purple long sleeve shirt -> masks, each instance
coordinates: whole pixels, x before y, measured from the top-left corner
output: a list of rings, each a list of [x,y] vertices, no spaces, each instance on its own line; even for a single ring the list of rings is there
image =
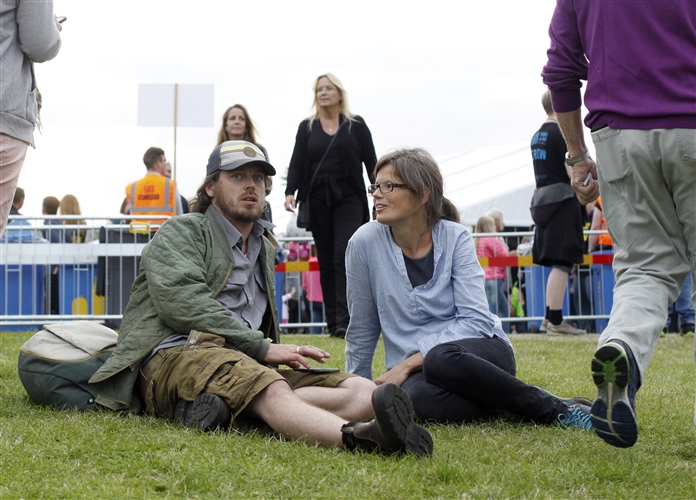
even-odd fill
[[[551,46],[547,53],[548,61],[542,72],[543,81],[550,89],[554,111],[559,112],[574,111],[581,106],[581,80],[588,80],[584,103],[589,111],[584,123],[592,130],[606,126],[619,129],[696,128],[696,3],[692,0],[642,0],[636,1],[614,0],[558,0],[549,31]]]

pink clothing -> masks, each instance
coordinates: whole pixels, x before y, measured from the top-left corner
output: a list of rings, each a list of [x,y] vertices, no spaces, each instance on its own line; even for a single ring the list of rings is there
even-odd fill
[[[287,244],[288,252],[287,261],[290,262],[305,261],[309,259],[310,253],[310,242],[298,242],[292,241]]]
[[[25,157],[28,145],[27,143],[5,134],[0,134],[0,237],[4,234],[9,214],[14,197],[20,173]]]
[[[320,271],[310,271],[303,273],[302,279],[302,287],[305,291],[307,299],[311,302],[323,302],[323,296],[320,279]],[[317,257],[310,257],[308,262],[318,262]]]
[[[494,237],[480,237],[478,240],[477,257],[508,257],[508,247],[503,243],[499,237]],[[485,276],[485,280],[505,279],[505,267],[497,266],[483,267]]]

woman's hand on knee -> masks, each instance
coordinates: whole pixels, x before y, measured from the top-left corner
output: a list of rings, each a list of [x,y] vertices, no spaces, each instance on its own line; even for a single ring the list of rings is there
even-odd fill
[[[392,383],[401,386],[412,373],[422,370],[423,360],[422,353],[418,352],[395,366],[390,370],[375,380],[376,385],[381,385],[387,383]]]

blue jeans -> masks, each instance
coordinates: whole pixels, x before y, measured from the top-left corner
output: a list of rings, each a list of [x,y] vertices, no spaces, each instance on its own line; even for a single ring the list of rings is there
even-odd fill
[[[510,318],[508,301],[504,291],[505,280],[498,279],[494,280],[485,280],[485,289],[490,312],[497,315],[500,318]],[[502,322],[503,329],[505,333],[509,333],[510,327],[509,322]]]
[[[682,326],[687,323],[694,324],[695,314],[694,306],[691,301],[692,289],[692,277],[691,273],[688,273],[681,290],[680,294],[675,303],[670,305],[668,309],[668,321],[675,308],[679,316],[679,326]]]
[[[323,323],[323,302],[310,301],[309,304],[310,305],[311,321],[313,323]],[[310,327],[309,332],[311,334],[321,334],[324,328],[320,327]]]

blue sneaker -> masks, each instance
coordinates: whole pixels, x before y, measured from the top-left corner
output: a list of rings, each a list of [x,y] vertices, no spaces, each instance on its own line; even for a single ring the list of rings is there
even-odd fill
[[[635,411],[635,395],[639,387],[639,371],[631,350],[624,342],[617,340],[611,340],[596,351],[592,364],[593,380],[598,389],[596,398],[591,410],[593,426],[596,434],[606,442],[611,445],[622,448],[632,447],[637,440],[638,434],[637,421]]]
[[[590,408],[589,406],[580,404],[573,404],[568,406],[566,413],[562,413],[557,416],[557,419],[562,428],[576,428],[584,430],[592,430],[593,426],[591,421]]]

